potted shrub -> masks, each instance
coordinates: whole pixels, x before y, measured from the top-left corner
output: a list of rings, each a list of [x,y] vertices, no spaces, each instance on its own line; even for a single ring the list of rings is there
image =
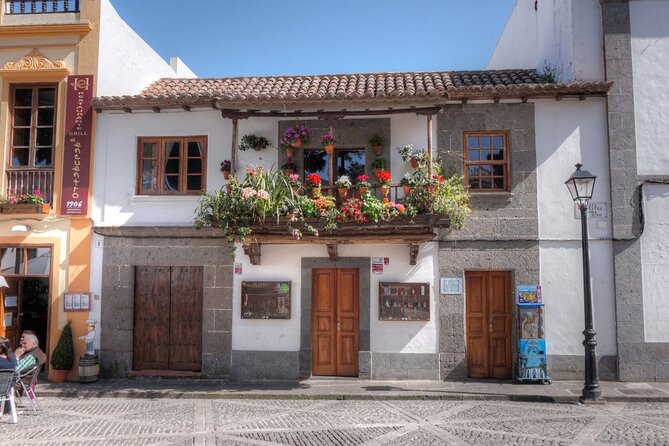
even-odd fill
[[[368,141],[369,146],[371,147],[375,156],[380,156],[383,150],[383,139],[379,136],[377,135],[373,135]]]
[[[2,213],[34,213],[45,214],[49,213],[49,204],[44,202],[44,198],[40,190],[34,189],[32,194],[28,194],[16,196],[11,196],[0,200],[0,209]]]
[[[384,198],[388,196],[391,180],[392,180],[392,176],[390,172],[386,170],[382,170],[376,174],[377,184],[378,182],[379,189]]]
[[[291,161],[289,161],[285,163],[280,167],[285,175],[289,176],[293,174],[297,171],[297,165]]]
[[[221,172],[223,173],[224,179],[228,180],[231,172],[231,161],[229,160],[225,160],[221,162],[220,167]]]
[[[325,152],[329,155],[333,154],[334,148],[334,144],[336,141],[332,135],[328,133],[328,134],[323,135],[321,143],[324,148]]]
[[[301,124],[294,127],[289,127],[285,130],[282,138],[281,139],[281,146],[286,147],[298,148],[304,145],[309,145],[310,139],[312,135],[312,131],[303,125]]]
[[[376,158],[372,163],[372,168],[374,172],[375,175],[379,173],[380,171],[389,169],[388,168],[388,164],[385,159],[381,158]]]
[[[400,181],[400,183],[399,183],[403,188],[404,195],[407,196],[411,193],[412,187],[414,186],[415,182],[412,174],[410,173],[406,173]]]
[[[357,177],[356,181],[357,191],[359,196],[361,197],[366,194],[367,190],[372,186],[369,182],[369,176],[367,175],[362,174]]]
[[[414,150],[412,144],[408,144],[403,147],[397,149],[404,162],[410,162],[413,169],[418,168],[420,161],[427,161],[427,152],[422,150]]]
[[[344,199],[347,195],[349,189],[353,186],[348,176],[342,174],[335,182],[335,186],[337,187],[340,198]]]
[[[63,328],[56,346],[53,351],[50,360],[51,368],[51,381],[61,383],[66,380],[67,374],[74,364],[74,355],[73,340],[71,326],[71,321],[68,320],[67,324]]]
[[[267,138],[253,134],[245,134],[241,139],[241,141],[238,147],[238,150],[244,151],[252,149],[259,151],[269,146],[271,144]]]
[[[305,184],[306,188],[310,190],[312,197],[317,197],[321,195],[321,178],[319,174],[315,173],[311,173],[306,176],[306,180]]]
[[[300,182],[300,176],[297,174],[292,173],[294,174],[288,174],[288,183],[291,188],[296,195],[299,195],[302,189],[302,185]]]

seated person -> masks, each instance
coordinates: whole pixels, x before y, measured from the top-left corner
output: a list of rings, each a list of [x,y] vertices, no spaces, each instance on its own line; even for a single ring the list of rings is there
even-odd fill
[[[21,337],[21,346],[17,348],[15,353],[17,358],[18,358],[17,369],[20,373],[23,373],[35,365],[43,365],[46,361],[46,355],[39,347],[39,340],[33,331],[25,331]]]
[[[2,337],[0,340],[0,370],[15,370],[17,365],[16,357],[12,351],[10,341],[6,338]]]

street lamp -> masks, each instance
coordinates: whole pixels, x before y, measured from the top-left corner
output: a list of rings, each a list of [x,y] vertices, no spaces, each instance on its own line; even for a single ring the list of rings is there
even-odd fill
[[[582,164],[575,164],[576,170],[565,183],[580,211],[581,218],[583,269],[584,297],[585,327],[583,344],[585,348],[585,384],[582,391],[581,402],[598,400],[602,397],[598,381],[598,371],[596,357],[596,343],[593,316],[593,307],[590,283],[590,273],[587,218],[588,203],[592,197],[596,176],[585,170],[581,170]]]

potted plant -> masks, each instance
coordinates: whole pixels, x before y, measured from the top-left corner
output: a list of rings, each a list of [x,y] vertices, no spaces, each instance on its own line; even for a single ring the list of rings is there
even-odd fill
[[[252,149],[259,151],[269,146],[271,144],[267,138],[253,134],[245,134],[242,138],[240,143],[238,147],[238,150],[244,151]]]
[[[397,149],[404,162],[411,162],[412,169],[418,168],[420,161],[427,161],[427,152],[422,150],[414,150],[412,144],[408,144],[403,147]]]
[[[225,160],[221,162],[220,167],[221,172],[223,173],[224,179],[228,180],[231,172],[231,161],[229,160]]]
[[[382,170],[376,174],[377,183],[380,191],[384,198],[388,196],[391,180],[392,180],[392,176],[390,172],[386,170]]]
[[[361,197],[366,194],[367,190],[372,186],[369,182],[369,176],[367,175],[362,174],[357,177],[356,181],[357,191],[359,196]]]
[[[285,175],[289,176],[293,174],[297,171],[297,165],[291,161],[289,161],[285,163],[280,167]]]
[[[15,196],[11,196],[0,200],[0,209],[2,213],[34,213],[47,214],[50,207],[48,203],[45,203],[44,198],[40,190],[34,189],[32,194],[27,194]]]
[[[383,150],[383,145],[384,141],[381,137],[377,135],[373,135],[368,141],[369,146],[371,147],[375,156],[380,156]]]
[[[372,168],[374,172],[375,175],[379,173],[380,171],[389,169],[388,168],[388,164],[385,159],[381,158],[376,158],[372,163]]]
[[[344,199],[347,195],[349,189],[353,186],[348,176],[342,174],[335,182],[335,186],[337,187],[340,198]]]
[[[72,369],[74,362],[74,355],[73,340],[71,326],[71,321],[68,320],[67,324],[63,328],[56,346],[53,351],[50,359],[51,369],[51,381],[60,383],[64,382],[70,369]]]
[[[308,145],[310,141],[312,135],[312,131],[303,125],[301,124],[294,127],[289,127],[285,130],[281,139],[281,144],[284,148],[287,147],[298,148],[304,145]]]
[[[317,197],[321,195],[321,178],[319,174],[315,173],[311,173],[306,176],[306,180],[305,184],[306,188],[310,190],[312,197]]]
[[[334,148],[334,144],[336,141],[332,135],[328,133],[328,134],[323,135],[321,143],[324,148],[326,153],[329,155],[333,154]]]
[[[302,185],[300,182],[300,176],[297,174],[288,174],[288,183],[291,188],[296,195],[299,195],[302,189]]]
[[[406,173],[400,181],[400,183],[399,183],[403,188],[404,195],[407,196],[411,193],[412,188],[415,184],[415,181],[412,174],[410,173]]]

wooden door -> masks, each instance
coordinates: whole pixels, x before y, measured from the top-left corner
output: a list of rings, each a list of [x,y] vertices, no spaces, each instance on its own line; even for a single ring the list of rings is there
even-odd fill
[[[199,371],[201,367],[202,267],[139,267],[135,268],[135,294],[133,360],[134,370],[176,370]]]
[[[202,294],[203,267],[173,267],[171,273],[171,290],[170,327],[170,359],[169,364],[171,370],[200,370],[201,366],[202,322]]]
[[[510,272],[501,271],[475,271],[466,273],[466,316],[468,376],[475,378],[510,378],[512,369],[511,354],[511,305]]]
[[[359,326],[359,278],[357,269],[314,269],[312,277],[312,375],[358,376]]]

